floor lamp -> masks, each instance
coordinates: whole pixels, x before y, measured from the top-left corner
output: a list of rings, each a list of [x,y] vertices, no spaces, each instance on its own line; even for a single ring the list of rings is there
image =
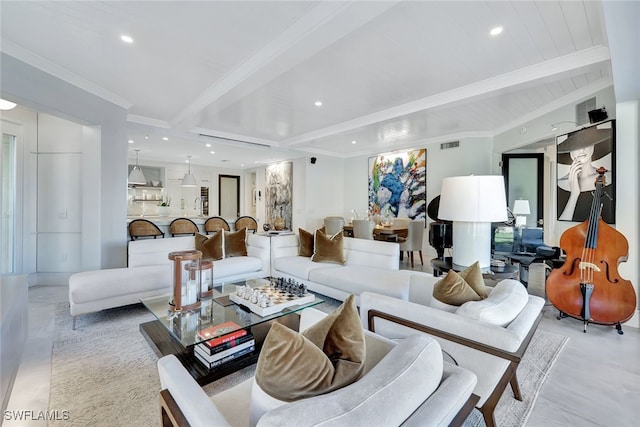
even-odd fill
[[[438,218],[453,221],[453,259],[454,269],[462,269],[478,261],[481,269],[486,270],[490,269],[491,247],[491,222],[502,222],[507,220],[507,209],[505,193],[504,178],[499,175],[472,176],[464,176],[443,178]]]

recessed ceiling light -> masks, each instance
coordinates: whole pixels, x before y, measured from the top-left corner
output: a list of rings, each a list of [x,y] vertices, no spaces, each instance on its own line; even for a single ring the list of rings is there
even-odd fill
[[[149,137],[148,135],[147,135],[145,135],[145,139],[147,139],[148,141]]]
[[[213,154],[211,155],[215,154],[215,151],[210,151],[210,154]]]
[[[170,139],[168,137],[164,137],[162,138],[164,141],[168,141]]]
[[[130,144],[133,144],[134,142],[134,140],[130,140],[132,139],[128,140],[129,145]]]
[[[209,144],[208,142],[205,146],[208,148],[212,147],[211,146],[210,142]]]
[[[351,142],[352,144],[356,144],[358,142],[356,140],[352,140]]]
[[[315,102],[315,106],[317,107],[321,107],[323,105],[322,101],[318,100],[316,101]]]
[[[244,164],[240,164],[241,167],[244,167]]]
[[[492,36],[496,36],[502,33],[503,29],[503,27],[501,26],[497,26],[490,30],[490,35]]]
[[[121,40],[126,43],[130,43],[129,44],[133,43],[133,38],[127,35],[121,35]]]

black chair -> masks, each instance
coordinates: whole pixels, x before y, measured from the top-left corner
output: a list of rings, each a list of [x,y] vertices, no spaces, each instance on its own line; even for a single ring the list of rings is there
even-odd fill
[[[129,233],[131,240],[136,240],[140,238],[149,238],[153,237],[154,239],[158,237],[164,238],[164,233],[160,230],[156,224],[148,220],[144,219],[135,219],[130,222],[128,227]]]

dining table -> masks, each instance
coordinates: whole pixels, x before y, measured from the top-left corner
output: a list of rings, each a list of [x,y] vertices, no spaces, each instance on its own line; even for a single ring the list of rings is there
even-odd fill
[[[408,235],[408,228],[406,225],[398,224],[391,224],[389,225],[375,225],[373,231],[373,236],[375,240],[390,241],[396,241],[400,238],[406,239]],[[353,237],[353,225],[350,223],[344,225],[343,229],[345,236],[349,237]]]

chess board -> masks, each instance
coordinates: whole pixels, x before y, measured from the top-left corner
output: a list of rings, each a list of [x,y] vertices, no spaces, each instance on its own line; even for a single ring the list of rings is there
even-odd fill
[[[249,308],[253,312],[263,317],[277,313],[288,307],[311,303],[315,300],[315,295],[307,293],[302,296],[298,296],[281,290],[276,289],[268,285],[264,285],[253,288],[259,290],[264,293],[268,294],[272,298],[274,303],[272,306],[262,307],[243,298],[234,293],[229,295],[229,299],[235,303]]]

